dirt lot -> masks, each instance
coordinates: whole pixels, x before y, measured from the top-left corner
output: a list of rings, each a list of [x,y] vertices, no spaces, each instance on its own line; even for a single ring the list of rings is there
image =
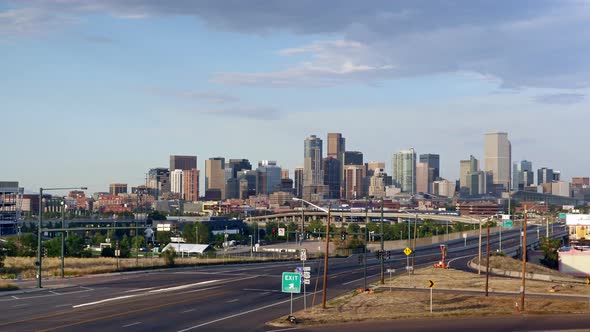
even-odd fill
[[[489,283],[490,296],[457,294],[444,294],[436,290],[448,289],[484,291],[485,287],[485,276],[451,269],[447,270],[429,268],[417,269],[410,279],[407,274],[395,276],[390,280],[386,277],[386,284],[372,293],[362,293],[352,292],[329,302],[328,309],[324,310],[317,306],[307,311],[294,313],[300,323],[306,325],[313,325],[368,320],[382,320],[423,317],[470,316],[481,316],[515,314],[515,302],[520,303],[519,291],[522,280],[490,276]],[[590,303],[588,299],[583,300],[527,297],[525,304],[527,314],[565,313],[590,313]],[[526,294],[534,293],[550,295],[586,295],[590,298],[590,286],[577,283],[556,283],[526,280]],[[428,288],[428,280],[433,280],[435,284],[433,291],[433,313],[430,315],[430,293],[422,291]],[[286,316],[269,323],[274,326],[289,326]],[[514,295],[500,296],[493,292],[514,292]],[[395,287],[403,288],[410,287],[416,290],[400,290]],[[504,266],[499,258],[497,267]],[[391,284],[393,291],[388,289]]]

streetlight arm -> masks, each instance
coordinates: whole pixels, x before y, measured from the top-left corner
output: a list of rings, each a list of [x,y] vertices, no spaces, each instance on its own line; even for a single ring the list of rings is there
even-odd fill
[[[302,201],[326,213],[330,212],[324,208],[323,208],[308,201],[298,198],[294,197],[293,200],[296,201]]]

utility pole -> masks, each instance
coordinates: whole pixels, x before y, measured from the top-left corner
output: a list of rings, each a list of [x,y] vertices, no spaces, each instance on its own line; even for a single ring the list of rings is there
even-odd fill
[[[485,294],[486,298],[488,296],[489,284],[489,271],[490,251],[490,222],[488,218],[487,225],[487,230],[486,259],[486,279]]]
[[[65,264],[64,260],[65,250],[65,235],[63,230],[61,233],[61,277],[63,280],[64,276],[64,270]],[[67,207],[67,206],[63,200],[62,202],[62,229],[66,228],[65,227],[65,211]]]
[[[520,290],[521,292],[521,306],[520,308],[521,312],[525,312],[525,285],[526,277],[525,279],[526,271],[526,260],[527,236],[527,212],[526,207],[524,211],[523,236],[523,244],[521,249],[522,253],[522,285]]]
[[[381,237],[380,246],[381,250],[380,261],[380,267],[381,271],[380,276],[380,284],[384,285],[384,232],[384,201],[382,197],[381,200],[381,220],[380,227]]]
[[[480,216],[479,223],[479,233],[478,258],[478,275],[482,274],[481,273],[481,262],[482,254],[481,256],[482,244],[482,220]]]
[[[326,234],[325,238],[326,242],[326,250],[324,260],[324,271],[323,282],[322,303],[322,308],[326,310],[327,289],[328,277],[327,279],[328,269],[329,244],[330,225],[331,213],[331,205],[328,209],[327,217]]]

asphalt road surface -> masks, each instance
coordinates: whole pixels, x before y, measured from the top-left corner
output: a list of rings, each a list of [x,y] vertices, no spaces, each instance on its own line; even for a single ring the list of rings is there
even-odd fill
[[[265,326],[265,322],[290,313],[290,294],[281,293],[281,272],[291,272],[298,266],[302,265],[300,261],[285,262],[214,266],[205,266],[138,273],[127,273],[77,278],[73,282],[76,286],[58,289],[44,289],[36,292],[0,295],[0,304],[2,311],[0,318],[0,331],[147,331],[268,331],[276,329]],[[365,286],[364,265],[359,263],[359,257],[355,255],[345,258],[330,258],[327,298],[334,297],[351,290]],[[477,255],[477,238],[468,240],[466,247],[462,241],[450,243],[448,256],[454,268],[466,268],[466,261]],[[305,262],[312,267],[312,279],[305,297],[307,307],[321,303],[322,275],[323,260]],[[428,266],[440,259],[440,251],[437,245],[417,249],[414,258],[415,267]],[[384,263],[385,268],[395,268],[397,273],[404,273],[408,258],[401,252],[396,252]],[[379,280],[381,268],[379,262],[371,253],[367,258],[367,283]],[[503,233],[503,248],[520,244],[518,230]],[[294,294],[293,299],[293,311],[304,309],[303,294]],[[494,251],[497,245],[497,238],[494,234],[490,239]],[[534,228],[530,232],[531,237],[537,237]]]

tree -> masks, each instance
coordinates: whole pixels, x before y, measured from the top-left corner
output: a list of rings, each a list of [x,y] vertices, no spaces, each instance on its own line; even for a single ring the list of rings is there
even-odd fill
[[[133,239],[133,248],[142,248],[144,244],[145,240],[146,239],[142,236],[135,236]]]
[[[166,215],[159,211],[153,211],[149,213],[147,219],[149,221],[153,220],[156,221],[160,221],[167,220]]]
[[[84,240],[81,236],[79,236],[76,234],[69,234],[65,241],[65,244],[67,256],[74,257],[80,257],[84,256],[85,245]]]
[[[156,239],[159,244],[160,242],[160,245],[164,246],[171,242],[171,232],[169,231],[157,231],[156,235]]]
[[[351,236],[355,239],[358,238],[358,233],[360,233],[360,226],[356,223],[349,223],[346,231],[348,231],[346,232],[353,235]]]
[[[171,267],[175,265],[175,261],[176,255],[175,249],[172,247],[170,247],[162,253],[162,255],[165,261],[166,265]]]
[[[560,239],[541,238],[540,243],[540,247],[544,254],[544,258],[541,259],[541,264],[553,269],[558,269],[558,250],[561,244]]]

